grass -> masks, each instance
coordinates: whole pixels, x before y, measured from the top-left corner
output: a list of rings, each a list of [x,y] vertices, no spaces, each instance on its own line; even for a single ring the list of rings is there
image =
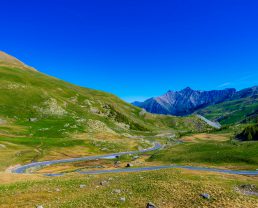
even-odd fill
[[[147,113],[141,114],[141,109],[131,105],[111,94],[95,90],[76,86],[58,79],[48,76],[36,71],[17,68],[17,65],[14,66],[10,65],[0,66],[0,143],[10,143],[0,155],[0,170],[18,164],[24,164],[33,161],[39,161],[49,159],[59,159],[63,158],[85,156],[91,154],[100,154],[130,150],[134,150],[141,146],[146,147],[149,145],[140,140],[132,139],[132,136],[141,136],[151,138],[163,131],[178,132],[199,132],[211,129],[206,124],[195,116],[191,116],[184,118],[169,116],[154,115]],[[32,117],[33,121],[29,121]],[[161,142],[165,139],[161,138]]]
[[[82,132],[87,129],[87,120],[89,119],[101,121],[110,128],[119,133],[127,131],[117,124],[128,125],[129,131],[151,131],[159,129],[172,129],[179,130],[183,129],[189,132],[203,130],[208,127],[196,117],[191,117],[187,118],[188,125],[185,125],[184,118],[180,118],[169,116],[152,115],[147,113],[143,115],[140,114],[141,109],[131,105],[110,94],[95,90],[79,87],[37,72],[22,70],[16,68],[0,66],[0,116],[4,119],[12,119],[13,123],[27,127],[28,131],[27,133],[35,136],[54,137],[64,137],[67,133]],[[28,118],[36,118],[37,122],[28,122]]]
[[[226,134],[227,135],[210,134],[202,137],[195,135],[182,138],[183,143],[176,145],[170,147],[164,150],[158,152],[151,156],[152,157],[148,160],[153,162],[156,161],[175,164],[201,165],[212,166],[217,166],[240,169],[247,169],[245,168],[258,169],[258,142],[242,142],[234,141],[230,140],[230,136]]]
[[[4,170],[10,166],[18,164],[24,164],[36,161],[52,160],[68,158],[74,158],[81,157],[89,155],[95,155],[119,152],[134,150],[138,150],[139,147],[146,148],[152,145],[142,140],[134,139],[127,138],[119,135],[115,135],[104,133],[96,133],[98,134],[77,135],[77,137],[71,138],[50,138],[36,137],[32,138],[22,137],[2,137],[0,140],[0,170]]]
[[[75,174],[68,176],[57,178],[41,178],[30,181],[26,181],[26,179],[20,179],[20,181],[2,185],[0,185],[0,208],[25,207],[33,207],[37,205],[42,205],[45,207],[79,207],[136,207],[145,207],[147,203],[151,201],[159,207],[254,207],[258,202],[257,198],[240,194],[235,191],[235,187],[241,184],[254,184],[258,185],[257,180],[250,177],[215,174],[211,174],[200,172],[170,169],[168,170],[123,174],[115,174],[88,176]],[[203,193],[207,193],[211,195],[211,200],[206,200],[199,196]],[[104,186],[99,185],[101,181],[108,181]],[[114,189],[119,189],[122,193],[115,193]],[[121,197],[125,197],[126,201],[121,203]],[[86,187],[82,189],[79,186],[84,183]]]
[[[257,178],[224,175],[182,170],[166,170],[138,173],[88,176],[71,173],[59,178],[48,178],[37,175],[19,175],[3,173],[6,168],[19,164],[24,164],[36,161],[51,160],[102,154],[132,150],[150,147],[150,142],[157,141],[163,144],[173,142],[177,136],[189,135],[184,137],[185,143],[170,147],[154,154],[150,159],[148,154],[141,157],[138,162],[143,165],[151,165],[169,163],[192,164],[200,164],[254,168],[258,164],[257,143],[244,143],[228,141],[234,130],[230,127],[208,134],[195,134],[214,130],[196,116],[180,117],[157,115],[142,113],[141,109],[131,105],[110,94],[86,88],[79,87],[38,72],[5,65],[0,67],[0,172],[0,208],[25,207],[34,207],[41,204],[46,207],[145,207],[147,202],[152,201],[159,207],[251,207],[258,202],[256,198],[239,194],[234,189],[236,185],[244,183],[253,183],[257,185]],[[69,172],[75,169],[87,169],[100,165],[111,169],[114,161],[110,160],[100,160],[51,166],[40,171]],[[120,157],[123,166],[133,159],[129,156]],[[208,193],[212,196],[211,200],[205,200],[200,197],[200,193]],[[114,194],[113,189],[121,189],[121,194]],[[104,180],[109,182],[104,186],[99,185]],[[120,197],[125,197],[127,201],[121,202]],[[80,184],[85,184],[86,188],[80,189]],[[30,118],[35,119],[31,123]]]
[[[215,105],[209,106],[205,108],[198,111],[199,113],[212,120],[218,120],[221,124],[226,125],[236,124],[236,123],[249,121],[248,122],[248,123],[253,122],[257,122],[257,118],[258,100],[257,98],[253,98],[247,97],[248,98],[244,98],[230,101],[226,101]]]

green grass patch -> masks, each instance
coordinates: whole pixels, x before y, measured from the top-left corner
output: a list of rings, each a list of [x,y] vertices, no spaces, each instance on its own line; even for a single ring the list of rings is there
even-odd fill
[[[156,153],[150,157],[149,161],[160,161],[168,163],[187,164],[205,164],[221,166],[230,166],[232,165],[237,166],[241,169],[243,165],[244,169],[247,165],[251,168],[258,167],[258,142],[233,142],[229,141],[223,142],[213,142],[201,141],[203,142],[191,143],[185,143],[176,145],[169,148]]]

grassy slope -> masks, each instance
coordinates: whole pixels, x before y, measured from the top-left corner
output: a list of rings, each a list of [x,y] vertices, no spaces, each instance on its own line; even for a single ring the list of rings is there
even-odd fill
[[[202,172],[169,169],[165,170],[139,173],[100,175],[88,176],[76,174],[59,178],[44,178],[31,180],[26,182],[26,178],[20,179],[21,182],[14,182],[4,185],[0,185],[0,208],[26,207],[34,207],[38,205],[55,208],[60,207],[64,208],[73,207],[82,208],[91,207],[132,207],[137,208],[146,207],[146,204],[150,201],[154,203],[159,207],[242,207],[246,207],[255,208],[258,202],[258,198],[243,195],[235,191],[236,186],[243,184],[258,184],[255,178],[240,176],[213,174]],[[199,196],[203,193],[207,193],[211,195],[211,200],[206,200]],[[100,187],[100,181],[109,181],[106,185]],[[5,179],[11,181],[15,179],[11,176],[6,176]],[[114,189],[119,189],[122,193],[115,193]],[[79,186],[84,183],[86,187],[82,189]],[[120,201],[121,197],[125,197],[125,202]]]
[[[98,91],[78,87],[37,72],[22,70],[6,66],[0,68],[0,170],[18,163],[26,163],[34,160],[53,159],[67,157],[78,157],[82,155],[121,151],[129,148],[134,150],[140,145],[146,145],[125,135],[144,135],[148,138],[153,139],[152,135],[170,132],[184,134],[207,130],[207,126],[201,121],[194,117],[181,118],[148,114],[140,114],[141,109],[132,106],[109,94]],[[257,179],[240,176],[228,176],[190,171],[174,170],[163,170],[143,173],[118,174],[95,176],[81,176],[77,174],[67,175],[60,178],[48,178],[34,175],[26,176],[11,175],[0,173],[0,207],[32,207],[41,204],[45,207],[145,207],[147,202],[152,201],[160,207],[252,207],[258,203],[256,198],[239,194],[234,190],[236,185],[243,184],[257,184]],[[225,141],[209,141],[196,139],[197,141],[172,147],[154,155],[151,160],[155,162],[168,163],[175,161],[179,163],[193,163],[213,165],[226,165],[222,160],[232,156],[233,160],[227,161],[232,165],[245,165],[253,168],[257,163],[256,143],[232,143]],[[212,195],[212,200],[205,200],[200,197],[200,193],[208,193]],[[114,179],[105,186],[99,186],[99,182],[110,178]],[[121,189],[121,194],[112,193],[114,189]],[[36,122],[29,122],[27,118],[37,118]],[[86,189],[79,189],[80,184],[86,184]],[[120,197],[126,197],[125,204],[120,201]],[[89,122],[89,120],[98,121],[103,123]],[[129,125],[129,130],[123,127]],[[161,138],[154,138],[162,141],[162,135]],[[218,155],[216,151],[222,151]],[[109,149],[104,151],[105,146]]]
[[[243,122],[257,122],[258,102],[258,98],[252,98],[248,97],[246,98],[245,98],[229,101],[222,102],[222,103],[210,106],[207,107],[198,111],[199,114],[203,115],[209,119],[213,120],[217,120],[222,124],[226,125],[230,124],[234,124],[242,121]]]
[[[108,125],[112,129],[116,131],[122,131],[124,129],[113,123],[122,123],[130,126],[130,130],[154,130],[158,128],[166,129],[170,127],[175,129],[180,128],[188,130],[194,130],[195,122],[203,123],[193,117],[191,118],[193,122],[189,122],[188,125],[182,126],[181,118],[152,115],[148,114],[140,115],[140,109],[129,104],[110,94],[99,91],[79,87],[42,74],[38,72],[28,71],[7,67],[0,67],[0,115],[6,118],[15,119],[19,125],[31,127],[30,133],[34,131],[38,134],[38,128],[52,126],[54,127],[44,131],[44,136],[59,137],[65,136],[57,130],[64,128],[64,124],[68,123],[72,126],[78,124],[73,128],[67,127],[66,132],[70,131],[73,132],[77,130],[80,131],[83,127],[79,123],[80,119],[95,119],[100,120]],[[28,122],[28,118],[35,118],[39,118],[36,123]]]
[[[194,165],[214,166],[218,166],[225,167],[231,169],[233,168],[238,169],[257,169],[258,165],[258,142],[240,142],[231,140],[232,136],[228,135],[210,134],[209,135],[203,134],[194,135],[183,138],[184,143],[173,146],[166,149],[158,152],[151,157],[149,161],[155,162],[156,161],[175,164]],[[216,138],[223,138],[222,140]]]
[[[54,159],[68,157],[79,157],[83,155],[96,154],[111,152],[124,151],[130,149],[136,149],[142,145],[140,140],[132,140],[129,135],[146,135],[151,136],[163,131],[178,132],[178,131],[189,132],[203,131],[210,128],[199,119],[193,116],[186,118],[154,115],[147,113],[141,113],[140,109],[129,104],[110,94],[90,89],[79,87],[35,71],[17,68],[10,66],[0,66],[0,147],[1,151],[0,158],[0,169],[19,163],[24,163],[36,160]],[[36,118],[36,121],[30,123],[29,118]]]

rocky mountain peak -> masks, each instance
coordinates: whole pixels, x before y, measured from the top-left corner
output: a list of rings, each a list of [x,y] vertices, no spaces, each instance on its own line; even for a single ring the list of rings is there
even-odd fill
[[[189,87],[187,87],[179,91],[169,91],[165,94],[161,96],[149,99],[144,102],[138,102],[133,104],[139,107],[143,108],[149,112],[154,113],[160,114],[183,115],[187,115],[192,113],[196,110],[203,107],[213,104],[219,103],[225,100],[231,98],[235,94],[236,90],[234,89],[217,90],[207,91],[194,90]]]
[[[182,90],[181,91],[183,92],[194,91],[189,87],[187,87]]]

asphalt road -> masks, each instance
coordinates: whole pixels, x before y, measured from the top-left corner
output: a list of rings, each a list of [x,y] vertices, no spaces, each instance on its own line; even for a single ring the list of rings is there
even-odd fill
[[[178,168],[191,170],[204,171],[222,173],[227,174],[246,175],[253,176],[258,175],[258,171],[246,170],[229,170],[213,168],[203,167],[188,166],[174,165],[166,165],[164,166],[154,166],[146,167],[130,168],[126,168],[107,170],[82,171],[77,171],[78,173],[83,174],[99,174],[112,173],[133,172],[150,171],[157,170],[173,168]],[[123,152],[104,155],[95,156],[91,156],[79,158],[75,158],[59,160],[48,161],[31,163],[26,165],[15,168],[11,171],[13,172],[11,173],[22,174],[26,173],[28,169],[40,169],[44,167],[56,164],[64,163],[68,163],[80,161],[87,161],[99,159],[103,159],[110,158],[123,155],[133,154],[137,154],[156,150],[160,149],[162,147],[159,143],[155,143],[153,147],[151,148],[138,151]],[[60,176],[64,174],[46,174],[44,175],[51,176]]]
[[[103,159],[110,158],[118,156],[133,154],[136,154],[143,153],[160,149],[162,147],[161,144],[157,143],[156,142],[152,148],[150,148],[137,151],[133,151],[116,153],[109,154],[96,156],[90,156],[79,158],[74,158],[58,160],[49,161],[37,162],[32,163],[22,166],[17,167],[11,170],[12,173],[22,174],[27,172],[27,170],[32,169],[40,169],[47,166],[63,163],[68,163],[80,161],[87,161],[99,159]]]

